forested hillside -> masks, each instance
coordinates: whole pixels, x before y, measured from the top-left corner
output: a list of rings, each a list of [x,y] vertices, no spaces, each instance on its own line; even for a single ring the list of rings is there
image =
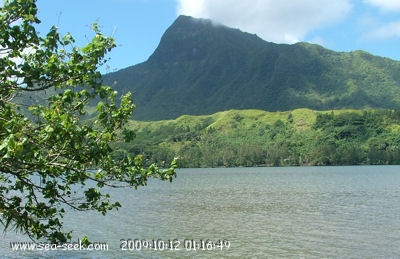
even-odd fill
[[[122,156],[127,152],[144,154],[147,159],[148,163],[154,162],[160,165],[171,160],[176,156],[180,157],[179,165],[183,167],[255,166],[340,165],[373,164],[400,164],[400,110],[349,110],[315,111],[307,109],[298,109],[293,111],[281,112],[267,112],[259,110],[232,110],[205,116],[182,116],[174,120],[147,122],[130,121],[130,127],[135,129],[137,137],[133,145],[118,143],[119,149],[115,155]]]
[[[232,109],[258,109],[270,111],[282,111],[300,108],[308,108],[316,110],[325,110],[349,108],[359,109],[372,108],[386,108],[395,109],[400,107],[400,62],[372,55],[363,51],[347,52],[335,52],[314,44],[298,43],[293,45],[269,43],[254,35],[234,29],[214,24],[210,21],[180,15],[162,37],[158,47],[146,62],[104,76],[105,84],[113,85],[120,93],[132,90],[137,109],[133,118],[140,120],[174,119],[182,115],[204,115]]]
[[[314,44],[298,43],[293,45],[269,43],[254,35],[220,25],[215,25],[211,21],[180,16],[164,34],[158,47],[146,62],[104,76],[105,83],[112,85],[120,92],[132,91],[137,108],[130,127],[136,129],[137,139],[133,146],[117,143],[119,150],[114,155],[123,156],[126,152],[145,155],[149,162],[155,162],[161,165],[176,156],[180,156],[180,167],[317,165],[392,164],[400,164],[400,62],[372,55],[363,51],[345,52],[335,52]]]

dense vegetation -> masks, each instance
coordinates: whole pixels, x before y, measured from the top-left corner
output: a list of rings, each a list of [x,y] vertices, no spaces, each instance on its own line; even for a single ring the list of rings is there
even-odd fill
[[[153,122],[146,122],[130,121],[130,127],[136,129],[137,141],[134,146],[119,143],[119,151],[114,155],[121,156],[126,152],[141,153],[150,161],[162,165],[164,161],[168,162],[175,156],[180,156],[180,166],[185,167],[255,166],[343,165],[382,164],[400,164],[400,110],[336,110],[319,112],[307,109],[298,109],[293,111],[281,112],[267,112],[259,110],[232,110],[205,116],[182,116],[175,120],[169,120]]]
[[[106,75],[104,80],[110,85],[116,83],[114,87],[120,92],[132,91],[137,108],[134,119],[147,120],[174,119],[184,114],[197,115],[209,114],[232,109],[258,109],[272,111],[283,111],[306,107],[314,110],[383,108],[391,109],[400,107],[400,62],[372,55],[362,51],[346,52],[335,52],[314,44],[302,43],[291,45],[266,42],[255,35],[222,26],[216,26],[209,21],[180,16],[164,34],[157,49],[146,62]]]
[[[146,185],[148,178],[157,178],[171,181],[176,174],[174,170],[175,164],[165,170],[161,170],[155,165],[144,166],[142,156],[125,156],[119,160],[111,156],[112,151],[111,144],[120,137],[127,143],[133,140],[133,133],[125,126],[134,108],[130,93],[123,94],[117,102],[117,93],[111,87],[102,85],[99,67],[107,62],[106,54],[115,46],[114,39],[103,35],[97,24],[93,24],[93,37],[84,47],[77,46],[73,37],[69,33],[62,37],[54,25],[45,35],[36,32],[36,25],[40,23],[37,17],[38,11],[35,0],[3,0],[0,5],[0,213],[0,226],[3,232],[11,230],[19,231],[34,240],[49,240],[52,244],[65,242],[71,239],[71,230],[63,228],[63,217],[69,210],[84,211],[92,210],[105,215],[109,210],[118,209],[122,205],[108,194],[110,188],[136,188]],[[87,120],[87,111],[91,111],[91,124]],[[85,238],[83,243],[87,245],[89,239]]]
[[[137,140],[134,147],[119,142],[117,155],[122,157],[126,153],[145,154],[149,162],[161,164],[177,155],[181,157],[180,165],[184,167],[313,165],[394,164],[400,163],[399,152],[400,127],[397,110],[400,106],[400,62],[372,55],[363,51],[345,52],[335,52],[314,44],[302,43],[291,45],[266,42],[256,36],[239,30],[216,25],[209,21],[180,16],[164,34],[157,49],[146,62],[104,76],[106,80],[121,92],[132,90],[138,107],[134,116],[137,121],[130,122],[132,128],[136,128]],[[317,112],[312,110],[326,110],[326,112]]]

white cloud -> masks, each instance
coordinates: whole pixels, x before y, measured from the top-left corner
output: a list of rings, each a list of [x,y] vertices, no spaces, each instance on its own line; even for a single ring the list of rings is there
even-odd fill
[[[387,23],[376,28],[369,32],[368,36],[369,38],[380,39],[385,40],[393,38],[400,38],[400,21],[396,21],[398,22],[393,22]]]
[[[349,0],[264,0],[244,0],[240,1],[234,0],[178,0],[178,13],[200,18],[208,18],[231,27],[237,28],[251,33],[255,33],[259,36],[268,41],[283,43],[292,43],[303,40],[308,33],[314,30],[339,21],[346,17],[350,12],[352,8]]]
[[[203,8],[205,0],[192,1],[178,0],[178,12],[179,14],[183,14],[190,15],[194,17],[201,17],[203,12],[204,12]]]
[[[383,10],[388,11],[400,11],[400,1],[398,0],[365,0],[366,3],[373,5]]]
[[[400,21],[398,20],[391,21],[387,21],[387,13],[382,13],[380,14],[376,14],[372,17],[371,15],[363,20],[362,23],[366,29],[368,27],[368,32],[364,35],[369,39],[388,40],[396,38],[400,38]],[[400,12],[400,0],[364,0],[364,3],[371,5],[378,8],[383,11],[388,12]]]

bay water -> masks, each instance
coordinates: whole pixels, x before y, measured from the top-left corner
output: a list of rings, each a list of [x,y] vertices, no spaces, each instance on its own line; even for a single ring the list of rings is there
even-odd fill
[[[400,257],[400,166],[349,166],[347,167],[313,167],[178,169],[178,176],[172,183],[152,180],[144,188],[109,190],[112,198],[121,202],[122,208],[117,211],[111,211],[105,216],[92,212],[69,212],[64,220],[66,229],[74,229],[72,242],[79,242],[80,237],[87,235],[92,242],[107,243],[108,250],[88,251],[55,250],[25,251],[15,251],[10,246],[10,242],[31,241],[22,235],[9,232],[0,235],[0,257],[9,258],[37,258],[41,257],[56,258],[286,258],[290,257],[321,258],[393,258]]]

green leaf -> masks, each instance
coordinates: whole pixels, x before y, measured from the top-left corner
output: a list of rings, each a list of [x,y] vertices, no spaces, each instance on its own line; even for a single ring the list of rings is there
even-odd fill
[[[105,36],[101,33],[97,24],[92,25],[96,36],[84,47],[74,46],[76,40],[69,34],[62,36],[54,25],[44,37],[37,34],[36,23],[38,23],[36,1],[9,0],[5,1],[0,13],[0,46],[10,52],[0,58],[0,113],[0,183],[0,197],[7,197],[6,201],[0,198],[0,219],[7,231],[11,229],[19,230],[35,240],[46,239],[52,242],[66,242],[71,236],[71,231],[63,229],[63,224],[61,220],[69,208],[98,211],[101,215],[110,210],[121,206],[118,202],[110,203],[111,195],[103,193],[106,186],[121,187],[135,187],[145,185],[147,177],[159,177],[156,167],[145,169],[142,159],[116,158],[111,155],[116,139],[124,138],[127,142],[134,138],[134,132],[125,126],[134,108],[129,94],[123,96],[120,102],[117,101],[117,92],[112,88],[101,84],[101,74],[97,68],[108,60],[105,56],[115,45],[114,39]],[[19,82],[14,78],[23,78],[23,82]],[[91,172],[94,168],[98,169],[95,174]],[[85,115],[90,110],[90,116]]]

